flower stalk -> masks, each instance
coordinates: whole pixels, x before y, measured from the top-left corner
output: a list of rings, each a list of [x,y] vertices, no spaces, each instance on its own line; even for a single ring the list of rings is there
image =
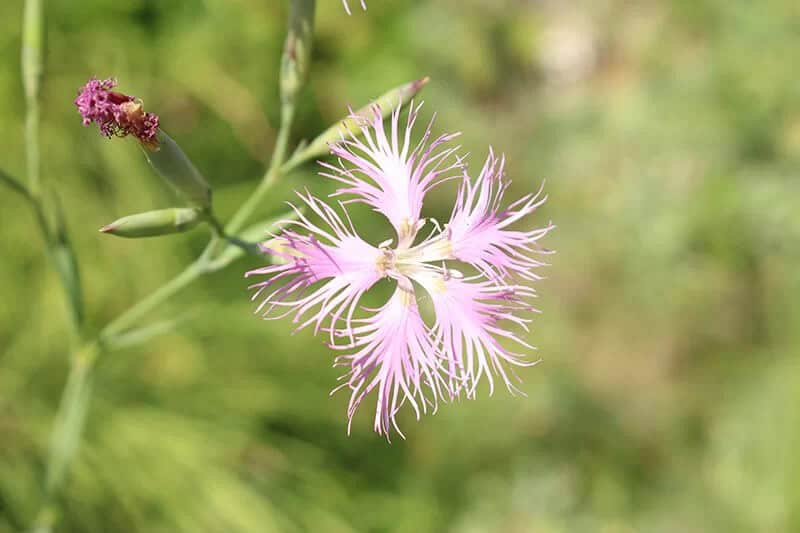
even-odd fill
[[[315,0],[295,0],[290,2],[288,26],[288,30],[281,62],[280,85],[282,104],[294,104],[299,93],[306,84],[310,68],[315,8]]]
[[[26,142],[28,181],[29,190],[32,196],[38,197],[40,192],[39,119],[39,100],[43,70],[43,17],[42,0],[25,0],[23,19],[21,61],[22,79],[26,104],[25,138]]]

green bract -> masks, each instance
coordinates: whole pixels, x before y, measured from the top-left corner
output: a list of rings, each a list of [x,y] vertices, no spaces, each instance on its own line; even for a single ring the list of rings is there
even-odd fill
[[[143,150],[148,161],[160,176],[190,201],[200,206],[207,207],[211,205],[211,190],[209,184],[174,140],[161,130],[158,131],[158,146],[154,150],[143,146]]]

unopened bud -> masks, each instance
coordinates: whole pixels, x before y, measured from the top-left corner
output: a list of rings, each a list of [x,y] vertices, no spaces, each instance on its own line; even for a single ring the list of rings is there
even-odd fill
[[[329,153],[329,143],[337,141],[345,134],[360,135],[360,127],[364,120],[369,120],[373,116],[376,105],[380,110],[381,114],[384,119],[390,115],[394,110],[409,103],[414,97],[428,82],[430,78],[426,77],[394,88],[379,97],[371,103],[355,112],[337,124],[329,128],[312,141],[302,152],[302,160],[323,156]]]
[[[100,232],[127,238],[134,238],[149,237],[173,234],[186,231],[196,226],[203,218],[203,211],[195,208],[170,208],[168,209],[156,210],[132,215],[121,218],[101,228]]]
[[[164,180],[185,196],[189,200],[203,207],[208,207],[211,203],[211,190],[209,184],[174,140],[160,129],[157,134],[157,144],[153,147],[143,146],[143,151],[148,161],[151,165]]]
[[[286,103],[293,102],[297,94],[305,85],[308,75],[312,47],[315,0],[291,0],[290,5],[288,31],[284,47],[281,66],[280,88],[282,101]]]

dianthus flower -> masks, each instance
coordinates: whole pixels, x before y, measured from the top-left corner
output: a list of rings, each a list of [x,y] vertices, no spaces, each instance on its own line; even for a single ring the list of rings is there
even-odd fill
[[[513,367],[536,364],[509,344],[528,351],[533,348],[513,332],[511,326],[527,327],[526,311],[535,311],[528,301],[536,295],[529,282],[540,278],[534,271],[543,264],[540,256],[550,252],[537,244],[554,226],[550,224],[538,229],[511,229],[511,225],[536,211],[546,201],[541,189],[503,207],[503,197],[510,182],[504,175],[504,159],[491,151],[477,178],[470,178],[451,141],[459,134],[445,134],[431,140],[431,120],[418,144],[412,143],[411,134],[421,108],[412,106],[404,129],[400,127],[400,108],[393,111],[388,133],[378,108],[361,125],[361,138],[349,134],[330,146],[338,164],[323,163],[321,175],[343,184],[332,196],[343,198],[337,209],[306,192],[299,195],[309,214],[295,208],[297,219],[281,234],[261,246],[275,263],[246,273],[267,278],[251,286],[254,300],[261,300],[256,310],[268,319],[291,315],[299,329],[309,326],[326,333],[330,348],[341,353],[333,365],[348,368],[338,389],[350,389],[348,433],[357,408],[371,391],[378,393],[373,430],[388,437],[393,428],[402,436],[395,417],[403,404],[408,403],[418,417],[461,395],[474,399],[478,383],[485,378],[492,393],[497,377],[513,392]],[[363,240],[356,230],[344,204],[361,201],[388,219],[397,236],[375,246]],[[448,179],[459,181],[456,203],[446,225],[424,219],[420,214],[426,193]],[[362,296],[384,277],[395,282],[391,298],[379,309],[366,309],[359,305]],[[433,319],[424,320],[418,304],[425,299],[432,303]],[[421,229],[429,224],[433,231],[420,239]],[[467,275],[454,267],[470,269]]]
[[[134,97],[111,90],[116,86],[116,81],[110,78],[103,80],[92,78],[80,91],[74,102],[82,116],[84,127],[96,122],[105,137],[134,135],[144,146],[155,148],[158,144],[157,136],[159,125],[159,117],[152,113],[144,112],[141,103]]]

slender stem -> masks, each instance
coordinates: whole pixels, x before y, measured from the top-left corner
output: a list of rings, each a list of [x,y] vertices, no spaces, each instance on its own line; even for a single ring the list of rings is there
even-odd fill
[[[165,301],[202,275],[206,271],[203,267],[205,260],[198,259],[187,267],[174,278],[124,312],[102,329],[98,336],[101,342],[123,333],[132,327],[142,318],[146,316]]]
[[[96,343],[87,345],[75,352],[71,359],[70,370],[62,396],[51,440],[50,455],[47,466],[46,481],[46,492],[48,497],[52,497],[64,478],[68,466],[77,450],[83,428],[91,392],[91,382],[92,372],[96,358],[99,354],[100,347]]]
[[[252,215],[255,210],[262,201],[264,196],[277,181],[281,174],[281,168],[286,158],[289,138],[294,116],[294,104],[288,103],[283,106],[281,116],[281,123],[273,153],[270,165],[257,187],[251,195],[234,214],[225,229],[226,234],[237,234]]]
[[[39,106],[38,99],[28,99],[25,124],[26,155],[27,161],[28,189],[33,198],[39,198],[41,190],[40,162],[39,139]]]
[[[74,352],[70,361],[70,370],[62,394],[51,435],[49,454],[46,466],[45,495],[44,500],[35,520],[35,531],[50,531],[57,520],[56,497],[70,465],[79,447],[90,402],[94,363],[102,348],[96,343],[91,343]]]
[[[42,0],[26,0],[24,8],[22,36],[21,72],[26,104],[25,138],[27,155],[28,187],[31,195],[35,198],[39,198],[41,189],[40,176],[39,137],[39,98],[43,65],[43,19]]]
[[[69,241],[60,205],[56,203],[55,213],[48,213],[45,208],[41,179],[40,136],[40,99],[43,70],[43,45],[44,23],[43,0],[25,0],[22,31],[21,71],[26,105],[25,130],[25,144],[28,182],[26,195],[34,211],[37,223],[44,240],[48,257],[57,273],[65,294],[73,347],[80,344],[83,319],[83,299],[77,262]],[[53,214],[52,226],[48,214]]]
[[[258,245],[255,243],[251,243],[227,233],[223,225],[212,211],[209,209],[206,215],[208,223],[217,238],[222,239],[227,243],[238,247],[247,253],[256,253],[258,250]]]

